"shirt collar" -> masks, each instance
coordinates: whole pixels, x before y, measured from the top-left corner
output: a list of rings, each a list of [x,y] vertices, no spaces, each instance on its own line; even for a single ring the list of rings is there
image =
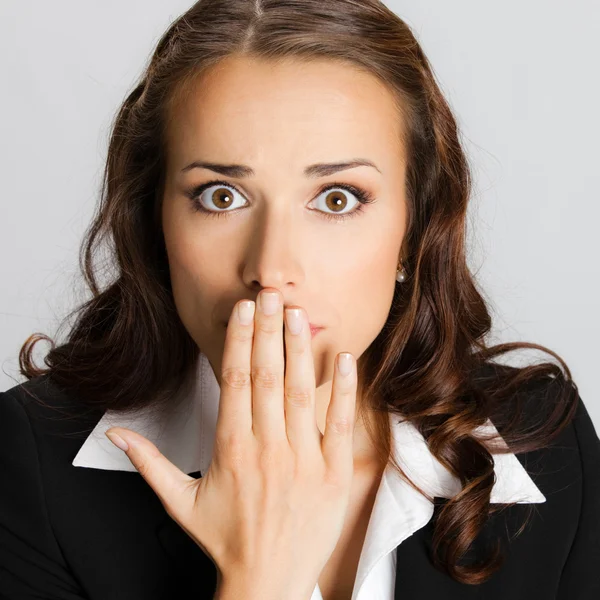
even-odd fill
[[[199,354],[196,382],[190,393],[158,419],[150,408],[128,413],[105,412],[72,461],[73,466],[107,470],[136,471],[126,454],[114,446],[105,435],[106,430],[118,426],[134,430],[153,442],[162,454],[186,474],[196,472],[205,473],[210,463],[216,427],[220,394],[220,387],[208,360],[204,354]],[[390,413],[393,452],[397,461],[410,479],[433,497],[450,498],[461,489],[460,482],[430,453],[426,441],[414,425],[397,415]],[[490,498],[491,503],[540,503],[547,501],[514,454],[496,454],[492,453],[496,478]],[[419,498],[432,504],[404,481],[392,466],[388,465],[384,472],[378,496],[390,494],[403,509],[408,501],[415,502]],[[485,425],[475,430],[484,434],[493,433],[503,442],[492,422],[488,420]]]

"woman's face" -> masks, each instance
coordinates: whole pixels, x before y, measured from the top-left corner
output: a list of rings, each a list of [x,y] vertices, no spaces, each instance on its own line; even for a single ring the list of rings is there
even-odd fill
[[[400,141],[399,119],[392,96],[378,80],[351,67],[324,60],[314,63],[291,62],[278,64],[233,56],[223,61],[197,81],[191,93],[174,109],[168,135],[168,160],[162,218],[175,303],[182,322],[209,361],[219,382],[227,321],[237,300],[256,299],[259,291],[267,286],[279,289],[286,305],[299,305],[307,311],[310,323],[325,327],[312,339],[317,393],[329,400],[336,354],[348,350],[358,359],[381,331],[390,309],[406,222],[405,189],[405,162]],[[343,163],[367,159],[377,167],[361,166],[328,172],[305,169],[318,163]],[[205,167],[186,168],[196,162],[243,166],[250,174],[215,171]],[[350,185],[374,197],[375,203],[362,205],[355,194],[333,184]],[[208,185],[193,201],[188,195],[199,186],[217,180],[221,183]],[[195,211],[194,202],[204,207],[209,213]],[[336,214],[349,216],[336,221]]]

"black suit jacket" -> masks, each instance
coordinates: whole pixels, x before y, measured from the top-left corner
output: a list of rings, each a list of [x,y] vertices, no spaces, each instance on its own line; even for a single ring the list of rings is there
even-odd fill
[[[137,472],[76,468],[71,464],[83,442],[102,417],[101,410],[85,414],[77,402],[60,391],[47,376],[41,376],[0,393],[0,598],[19,600],[163,600],[212,599],[216,584],[216,566],[167,514],[152,489]],[[489,581],[477,586],[461,584],[433,567],[428,557],[436,513],[428,524],[398,546],[395,598],[403,600],[484,598],[488,600],[600,600],[600,442],[581,398],[576,418],[550,447],[517,456],[545,497],[547,502],[533,505],[534,513],[524,533],[511,542],[505,563]],[[513,535],[532,505],[520,503],[492,517],[481,536],[482,544],[488,535]],[[436,499],[436,512],[446,499]],[[31,398],[32,391],[43,403]]]

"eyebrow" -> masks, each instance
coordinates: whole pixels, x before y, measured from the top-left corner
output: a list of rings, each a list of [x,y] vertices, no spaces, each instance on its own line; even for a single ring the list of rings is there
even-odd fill
[[[340,171],[362,166],[368,166],[374,168],[381,173],[378,167],[371,161],[367,159],[355,159],[350,161],[333,163],[319,163],[307,166],[304,170],[305,177],[315,178],[324,177]],[[245,165],[238,165],[234,164],[230,165],[219,164],[202,161],[195,161],[183,168],[181,172],[186,172],[196,168],[203,168],[234,178],[254,177],[255,173],[253,169]]]

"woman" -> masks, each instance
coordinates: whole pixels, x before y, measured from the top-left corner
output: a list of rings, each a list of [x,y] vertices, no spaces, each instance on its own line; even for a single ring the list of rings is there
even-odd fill
[[[454,118],[435,81],[427,59],[406,24],[378,1],[204,0],[193,5],[163,36],[143,77],[119,110],[111,136],[100,209],[85,242],[85,274],[94,296],[81,307],[67,342],[49,350],[44,371],[31,364],[32,347],[43,335],[32,336],[21,349],[21,372],[29,380],[0,395],[1,465],[6,485],[0,499],[0,595],[10,598],[102,599],[207,598],[316,599],[517,598],[595,599],[600,591],[600,521],[594,510],[600,504],[600,442],[568,368],[558,355],[534,343],[487,345],[491,316],[466,263],[464,239],[470,175]],[[101,290],[92,261],[95,247],[108,233],[113,237],[116,277]],[[546,350],[559,361],[517,368],[494,363],[493,358],[520,347]]]

